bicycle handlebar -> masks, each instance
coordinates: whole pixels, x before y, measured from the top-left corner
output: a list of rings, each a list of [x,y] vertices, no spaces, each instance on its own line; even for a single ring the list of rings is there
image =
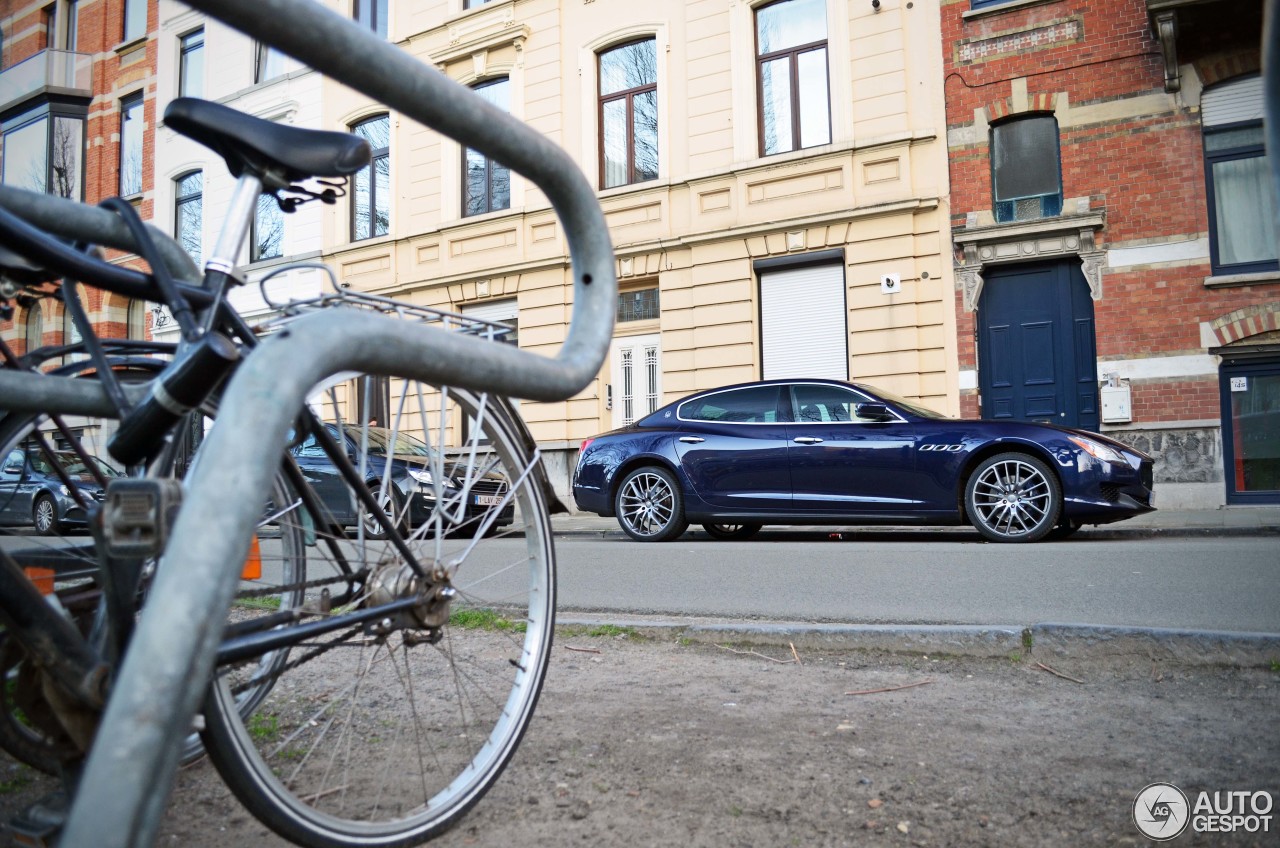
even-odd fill
[[[492,371],[483,350],[460,350],[438,345],[422,354],[451,359],[457,367],[440,377],[459,385],[539,400],[562,400],[579,392],[596,377],[612,337],[617,288],[612,246],[596,194],[574,161],[552,141],[372,32],[311,0],[191,0],[188,4],[281,51],[414,120],[506,164],[535,183],[546,194],[565,229],[573,272],[573,309],[568,336],[555,359],[523,351],[504,365],[512,371],[501,380],[479,384],[471,376],[477,368]]]

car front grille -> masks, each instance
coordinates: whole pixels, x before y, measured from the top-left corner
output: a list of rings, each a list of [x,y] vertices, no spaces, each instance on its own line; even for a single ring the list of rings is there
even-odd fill
[[[485,479],[472,481],[468,490],[473,494],[484,495],[500,495],[505,493],[507,489],[507,485],[504,481],[500,481]],[[464,484],[464,480],[460,479],[456,481],[460,486]]]
[[[1114,484],[1105,483],[1100,486],[1102,495],[1104,499],[1113,504],[1119,502],[1120,487]]]

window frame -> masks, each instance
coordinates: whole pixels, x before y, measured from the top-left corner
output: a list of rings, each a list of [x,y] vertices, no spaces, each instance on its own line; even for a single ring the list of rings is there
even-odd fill
[[[129,43],[145,37],[148,32],[148,9],[149,3],[145,0],[124,0],[124,6],[122,18],[122,43]],[[132,31],[130,27],[135,28],[141,26],[141,32]],[[138,18],[140,8],[141,19]]]
[[[199,97],[203,95],[204,83],[204,67],[205,31],[203,27],[199,27],[178,37],[179,46],[177,96],[184,96]],[[200,71],[197,90],[190,90],[190,57],[197,52],[200,56]],[[199,42],[192,45],[191,40],[198,36]]]
[[[387,146],[373,149],[369,163],[358,172],[350,177],[349,232],[350,242],[364,241],[389,235],[391,231],[390,222],[390,196],[386,197],[387,228],[385,232],[376,232],[375,224],[379,198],[377,187],[377,163],[381,160],[387,160],[388,186],[388,195],[390,195],[390,150],[391,134],[390,113],[384,112],[365,117],[349,125],[349,131],[357,135],[360,127],[381,120],[387,121]],[[356,184],[361,173],[367,173],[369,182],[369,233],[365,235],[357,235],[357,205],[358,194]]]
[[[754,49],[758,151],[760,157],[782,155],[831,143],[834,136],[832,108],[832,87],[830,53],[830,21],[826,19],[826,9],[823,13],[826,38],[762,55],[759,36],[759,14],[767,8],[788,3],[793,0],[774,0],[755,7],[752,11],[752,28]],[[824,69],[827,85],[826,111],[827,117],[827,141],[806,147],[802,143],[799,56],[819,49],[824,51]],[[775,61],[787,56],[790,79],[789,98],[791,113],[791,147],[786,150],[766,151],[764,66],[768,63]]]
[[[183,233],[183,213],[185,206],[198,205],[198,230],[195,234],[199,250],[191,257],[199,264],[203,254],[203,171],[199,169],[191,169],[174,178],[174,222],[173,231],[175,240],[186,250]],[[183,184],[197,174],[200,178],[200,187],[193,192],[183,193]]]
[[[389,32],[390,10],[390,0],[353,0],[352,19],[383,39],[387,39]],[[361,14],[366,13],[370,16],[367,21]]]
[[[287,60],[287,55],[264,42],[258,41],[255,44],[254,69],[254,85],[260,85],[265,84],[288,75],[288,69],[283,65]],[[271,55],[280,56],[281,68],[279,72],[271,76],[264,76],[270,64]]]
[[[145,135],[145,101],[144,92],[138,91],[121,97],[119,101],[119,147],[117,161],[117,185],[120,196],[128,198],[141,196],[144,191]],[[137,185],[135,191],[127,191],[124,189],[134,187],[125,185],[127,147],[126,142],[126,124],[130,119],[130,111],[136,107],[138,111],[136,116],[139,122],[137,139],[139,160],[137,166]]]
[[[470,182],[469,177],[468,154],[474,149],[463,145],[461,161],[461,186],[462,190],[461,217],[466,218],[501,211],[505,211],[511,209],[510,168],[486,155],[484,157],[484,199],[483,208],[478,211],[468,211],[470,198],[469,192]],[[507,197],[505,206],[494,206],[493,193],[495,178],[501,171],[505,171],[507,179]],[[474,91],[501,84],[507,84],[508,114],[510,110],[511,81],[509,76],[498,76],[473,84],[469,87]]]
[[[78,156],[76,179],[77,190],[70,199],[83,201],[85,194],[86,157],[85,152],[85,140],[87,132],[87,108],[79,108],[57,103],[46,103],[19,114],[0,124],[0,154],[6,145],[6,139],[15,132],[44,121],[43,146],[45,162],[43,183],[40,192],[61,197],[67,196],[53,190],[55,165],[54,148],[54,133],[59,119],[77,121],[80,126],[80,139],[76,149]],[[21,185],[31,190],[31,186]]]
[[[24,353],[28,354],[43,346],[44,327],[43,322],[43,309],[41,303],[37,301],[29,307],[23,321],[23,336],[25,347]]]
[[[250,222],[249,257],[251,263],[261,262],[281,258],[284,254],[284,213],[274,195],[264,192],[258,196],[253,216]],[[270,214],[273,219],[278,219],[280,230],[277,252],[269,254],[264,254],[259,239],[262,217],[264,210],[271,210]]]
[[[658,102],[658,55],[656,34],[648,34],[616,43],[596,51],[596,81],[599,188],[605,190],[659,180],[661,172],[661,158],[659,154],[654,176],[638,179],[636,173],[635,100],[637,96],[652,92],[655,102],[655,112],[661,111]],[[606,94],[602,92],[604,77],[602,63],[607,54],[646,42],[652,43],[654,52],[654,77],[652,82]],[[606,105],[624,99],[626,103],[625,123],[626,131],[626,176],[623,182],[612,185],[607,185],[605,114]],[[655,126],[655,147],[660,130]]]
[[[1209,152],[1207,141],[1210,136],[1246,129],[1263,128],[1262,121],[1248,120],[1202,128],[1202,146],[1206,186],[1206,206],[1209,230],[1211,272],[1214,276],[1257,273],[1280,270],[1280,258],[1275,259],[1225,264],[1220,261],[1220,238],[1217,220],[1217,195],[1212,168],[1213,164],[1257,158],[1267,159],[1265,136],[1256,143],[1213,152]],[[1280,215],[1280,210],[1273,205],[1273,215]]]
[[[992,213],[997,223],[1012,223],[1061,216],[1064,195],[1061,144],[1061,128],[1054,114],[1046,112],[1031,112],[1013,116],[990,126],[988,142],[991,201]],[[999,129],[1034,120],[1052,120],[1054,131],[1054,157],[1057,167],[1057,193],[1053,194],[1026,195],[1002,200],[997,198],[997,162],[996,147]],[[1017,218],[1017,202],[1029,199],[1040,198],[1040,214],[1033,218]]]
[[[617,295],[617,304],[615,312],[615,324],[658,320],[661,315],[661,303],[660,286],[655,283],[650,285],[634,286],[620,290]],[[641,315],[636,315],[640,310],[632,307],[642,304],[647,298],[641,297],[652,292],[652,315],[647,310]]]

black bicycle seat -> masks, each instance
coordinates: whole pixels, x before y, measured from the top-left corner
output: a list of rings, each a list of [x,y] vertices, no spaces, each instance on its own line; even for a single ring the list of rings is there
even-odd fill
[[[165,110],[164,123],[175,131],[212,149],[225,159],[233,176],[239,177],[245,171],[259,176],[267,187],[276,189],[313,177],[345,177],[354,174],[371,161],[371,149],[366,140],[353,134],[300,128],[260,119],[219,104],[195,98],[184,97],[173,100]]]

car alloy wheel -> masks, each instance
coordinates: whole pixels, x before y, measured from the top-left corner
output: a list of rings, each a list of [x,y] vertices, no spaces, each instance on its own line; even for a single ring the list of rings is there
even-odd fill
[[[36,500],[33,510],[33,522],[35,530],[39,535],[52,535],[58,532],[57,507],[52,498],[47,495],[41,495]]]
[[[1044,538],[1058,523],[1062,506],[1061,490],[1056,477],[1045,463],[1026,454],[1004,453],[989,458],[979,465],[967,482],[965,499],[968,516],[974,527],[988,540],[1000,542],[1033,542]]]
[[[641,541],[669,541],[681,535],[689,525],[683,514],[683,500],[674,476],[662,468],[647,467],[633,471],[625,477],[620,486],[615,500],[616,512],[622,529],[634,539]]]

